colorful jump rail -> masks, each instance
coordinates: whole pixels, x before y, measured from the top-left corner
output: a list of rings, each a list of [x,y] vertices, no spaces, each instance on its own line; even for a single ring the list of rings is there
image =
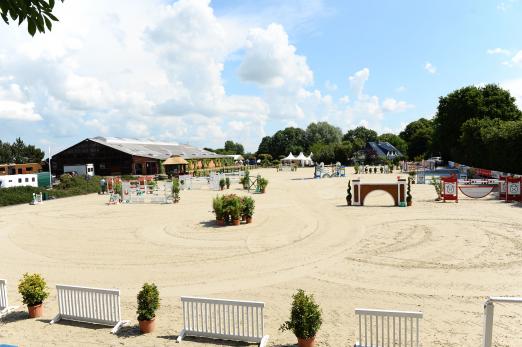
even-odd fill
[[[477,199],[485,197],[493,192],[498,192],[499,199],[507,202],[516,201],[522,201],[521,189],[522,179],[521,177],[502,177],[498,179],[482,179],[460,180],[455,176],[442,178],[442,193],[441,193],[443,201],[454,201],[458,202],[458,191],[468,197]]]

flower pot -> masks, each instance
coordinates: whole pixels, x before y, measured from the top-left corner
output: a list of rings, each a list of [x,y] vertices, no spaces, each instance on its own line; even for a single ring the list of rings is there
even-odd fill
[[[35,318],[43,316],[43,304],[37,304],[39,305],[30,306],[28,305],[29,318]]]
[[[242,221],[246,221],[247,220],[247,216],[245,215],[242,216]]]
[[[264,189],[261,189],[261,193],[263,193],[264,194],[266,190],[266,188],[262,188]]]
[[[247,216],[246,219],[246,223],[248,224],[252,223],[253,218],[251,217],[253,216]]]
[[[236,226],[239,225],[240,225],[240,219],[233,219],[232,221],[232,225]]]
[[[407,206],[409,206],[407,207],[412,206],[412,200],[408,200],[410,201],[407,200]]]
[[[217,225],[222,226],[226,225],[225,224],[225,220],[223,219],[216,219]]]
[[[298,346],[301,347],[314,347],[315,345],[315,337],[310,337],[312,338],[304,339],[298,338]]]
[[[155,319],[154,317],[152,320],[139,320],[139,324],[140,332],[143,333],[149,333],[155,330],[155,324],[156,326]]]

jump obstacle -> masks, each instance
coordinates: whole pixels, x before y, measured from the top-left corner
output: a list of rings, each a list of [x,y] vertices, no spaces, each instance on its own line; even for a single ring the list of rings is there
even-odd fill
[[[345,177],[346,173],[345,166],[343,166],[339,163],[334,164],[336,165],[325,166],[323,162],[315,166],[314,178],[324,178],[341,177]]]
[[[480,179],[460,180],[455,176],[441,178],[441,186],[442,184],[441,196],[443,201],[453,201],[458,202],[458,193],[459,191],[466,196],[472,198],[483,198],[493,192],[498,192],[498,198],[507,202],[518,201],[522,201],[521,187],[522,183],[522,178],[518,177],[502,177],[498,179]]]
[[[406,179],[398,178],[396,182],[390,182],[376,183],[374,182],[362,183],[360,179],[352,180],[353,190],[353,205],[358,206],[363,206],[365,198],[370,192],[378,190],[385,191],[389,193],[393,197],[395,206],[406,206],[406,191],[407,181]]]

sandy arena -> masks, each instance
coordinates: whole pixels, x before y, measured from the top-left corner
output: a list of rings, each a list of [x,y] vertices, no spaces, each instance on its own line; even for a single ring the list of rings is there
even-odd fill
[[[8,279],[10,304],[22,305],[16,284],[24,272],[40,272],[47,280],[51,294],[46,302],[44,319],[29,320],[24,306],[0,322],[0,342],[29,346],[172,346],[182,326],[180,295],[189,295],[265,301],[265,332],[270,335],[269,346],[294,346],[295,338],[291,332],[280,333],[277,328],[289,315],[291,296],[298,287],[314,293],[323,310],[324,323],[317,337],[318,346],[353,346],[357,327],[354,312],[356,307],[423,311],[421,334],[422,346],[480,346],[482,337],[484,300],[490,295],[522,295],[522,210],[519,205],[506,204],[492,198],[473,200],[462,197],[459,203],[436,203],[433,186],[413,185],[414,206],[409,208],[394,208],[391,196],[384,192],[373,192],[367,198],[364,207],[346,207],[345,197],[348,178],[312,179],[313,169],[279,173],[273,168],[258,171],[270,181],[266,194],[255,194],[256,208],[254,224],[216,228],[210,200],[217,193],[209,190],[183,191],[178,205],[129,205],[107,206],[108,196],[93,195],[50,201],[38,206],[28,205],[0,208],[0,278]],[[120,289],[122,297],[122,319],[131,319],[131,325],[112,336],[108,327],[68,322],[47,325],[57,312],[55,283]],[[511,305],[495,305],[494,346],[522,346],[522,308]],[[139,335],[136,317],[136,294],[146,281],[158,284],[161,300],[156,331],[148,335]],[[186,347],[211,345],[244,346],[240,343],[188,338],[181,344]],[[360,175],[363,180],[395,181],[395,175]],[[247,194],[235,183],[228,192]]]

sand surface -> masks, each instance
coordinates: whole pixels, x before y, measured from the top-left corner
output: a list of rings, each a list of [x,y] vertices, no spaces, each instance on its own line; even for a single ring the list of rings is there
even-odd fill
[[[357,327],[354,311],[356,307],[422,311],[421,336],[422,346],[480,346],[482,337],[483,303],[488,295],[522,295],[522,207],[488,198],[476,200],[464,198],[458,203],[436,203],[434,188],[428,185],[413,185],[414,206],[407,208],[392,207],[392,197],[386,192],[373,192],[368,196],[364,207],[347,207],[345,201],[347,178],[312,179],[313,169],[279,173],[273,169],[257,170],[270,181],[266,194],[253,194],[257,206],[253,224],[222,228],[215,227],[211,210],[211,199],[217,193],[209,190],[183,191],[178,205],[129,205],[107,206],[108,196],[91,195],[50,201],[38,206],[28,205],[0,208],[0,278],[8,279],[10,304],[21,305],[21,299],[15,288],[23,272],[40,272],[46,279],[51,291],[42,319],[27,319],[24,307],[0,321],[0,342],[29,346],[172,346],[182,326],[180,295],[189,295],[262,301],[266,303],[265,330],[270,336],[269,346],[292,346],[296,341],[291,332],[280,333],[277,328],[288,317],[292,293],[299,287],[314,294],[323,309],[324,323],[317,337],[318,346],[353,346]],[[47,324],[57,312],[55,284],[64,284],[121,289],[123,319],[131,319],[131,326],[123,328],[118,335],[112,335],[107,327],[66,322],[53,325]],[[522,346],[522,308],[514,305],[495,305],[494,341],[496,346]],[[157,283],[161,299],[156,332],[141,336],[136,325],[136,294],[145,281]],[[364,181],[394,181],[397,175],[360,175]],[[210,339],[186,339],[183,347],[215,345]],[[235,183],[228,192],[247,194]],[[227,347],[245,344],[217,342]]]

